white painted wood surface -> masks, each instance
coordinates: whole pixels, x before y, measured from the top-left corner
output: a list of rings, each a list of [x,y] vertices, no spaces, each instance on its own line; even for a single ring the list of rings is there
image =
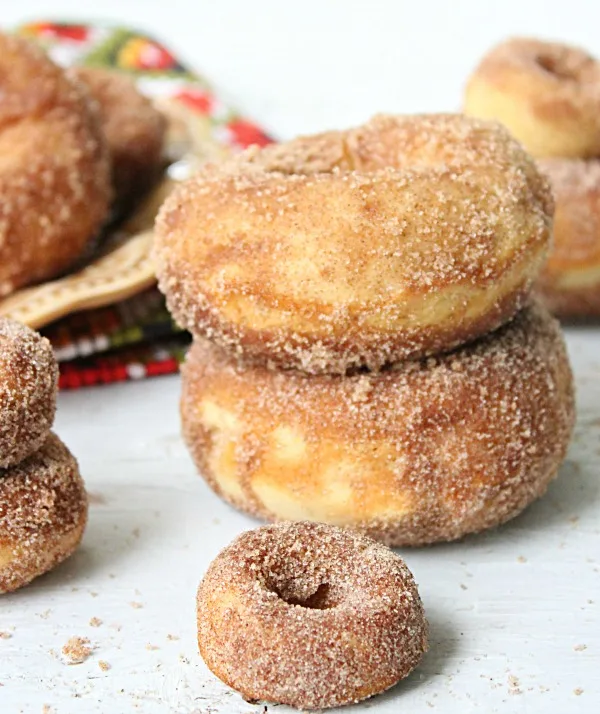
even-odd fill
[[[236,534],[256,523],[221,503],[196,475],[180,439],[177,406],[180,380],[174,377],[61,395],[56,429],[79,459],[93,501],[89,526],[82,549],[64,565],[20,592],[0,598],[0,631],[12,635],[0,641],[0,714],[49,712],[119,714],[263,714],[263,707],[248,705],[209,674],[195,650],[194,589],[211,558]],[[281,136],[359,122],[376,111],[428,111],[457,108],[465,75],[490,44],[511,33],[532,34],[579,42],[600,55],[600,4],[589,1],[506,0],[502,3],[427,1],[418,3],[305,0],[301,3],[229,0],[201,3],[182,0],[106,0],[101,4],[57,0],[24,0],[0,3],[0,20],[7,24],[43,17],[74,17],[112,19],[151,30],[209,76],[238,105]],[[569,330],[569,345],[580,391],[577,435],[568,460],[546,497],[505,528],[460,543],[403,553],[418,580],[431,623],[431,650],[416,674],[389,693],[348,711],[395,712],[597,714],[600,706],[600,328]],[[70,636],[89,637],[97,649],[83,665],[67,666],[58,653]],[[88,625],[93,617],[103,620],[99,628]],[[101,671],[99,661],[110,663],[109,671]]]
[[[0,598],[0,629],[13,635],[0,641],[0,713],[40,712],[47,703],[53,712],[217,714],[262,714],[263,708],[246,704],[209,673],[195,650],[195,588],[212,557],[238,533],[256,523],[220,502],[196,474],[180,439],[177,409],[179,378],[172,377],[61,395],[57,430],[79,458],[92,498],[89,526],[81,550],[68,562],[22,591]],[[418,580],[431,625],[431,651],[414,675],[387,694],[352,710],[383,714],[432,712],[547,712],[551,714],[596,713],[600,699],[600,467],[600,338],[593,330],[570,330],[569,344],[578,381],[579,423],[569,459],[545,498],[513,522],[496,531],[455,544],[402,552]],[[97,649],[84,664],[64,665],[59,651],[71,636],[89,637]],[[100,628],[88,625],[93,617],[103,620]],[[99,661],[109,662],[111,670],[101,672]]]

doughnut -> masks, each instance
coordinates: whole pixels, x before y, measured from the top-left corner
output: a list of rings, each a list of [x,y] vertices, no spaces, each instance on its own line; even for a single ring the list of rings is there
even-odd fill
[[[266,520],[308,520],[355,528],[391,546],[419,545],[452,540],[508,521],[544,492],[565,455],[574,420],[572,374],[558,324],[541,305],[534,302],[502,329],[450,354],[396,363],[375,374],[359,371],[344,376],[315,375],[243,365],[208,342],[195,341],[183,370],[181,409],[184,438],[199,471],[218,495],[240,510]]]
[[[387,548],[358,533],[322,524],[289,522],[262,527],[241,534],[214,559],[199,587],[197,601],[199,650],[211,672],[247,699],[287,704],[302,709],[322,709],[357,702],[388,689],[414,670],[427,648],[427,624],[415,580],[402,559]]]
[[[47,439],[55,416],[58,373],[57,364],[49,341],[27,327],[11,320],[0,317],[0,470],[20,462],[42,446]]]
[[[58,437],[51,433],[41,449],[16,466],[0,472],[0,593],[10,592],[27,584],[35,578],[50,570],[73,553],[81,540],[87,519],[87,498],[83,482],[80,476],[76,460]]]
[[[95,117],[87,99],[56,65],[36,46],[23,39],[0,34],[0,208],[0,296],[7,295],[21,287],[53,277],[70,267],[82,254],[106,218],[110,201],[109,168],[108,156]]]
[[[535,158],[554,157],[587,158],[600,155],[600,63],[585,51],[568,45],[526,38],[515,38],[504,42],[496,47],[483,59],[470,78],[465,91],[464,112],[468,115],[484,119],[494,119],[502,122]]]
[[[117,204],[126,206],[145,193],[159,176],[162,165],[163,144],[166,128],[166,120],[149,99],[139,92],[133,80],[125,74],[97,67],[75,67],[70,70],[70,75],[84,84],[98,108],[101,126],[112,161],[112,180]]]
[[[539,160],[538,165],[549,177],[554,190],[556,205],[553,248],[540,278],[539,287],[547,306],[558,316],[565,319],[600,317],[600,160],[554,159]]]
[[[362,365],[374,371],[387,362],[448,350],[501,325],[522,306],[546,254],[550,235],[552,204],[549,188],[532,161],[501,126],[456,115],[402,117],[378,116],[360,128],[299,139],[285,144],[250,149],[232,160],[205,168],[174,191],[160,210],[156,226],[155,255],[160,286],[178,323],[253,362],[315,373],[341,373]]]

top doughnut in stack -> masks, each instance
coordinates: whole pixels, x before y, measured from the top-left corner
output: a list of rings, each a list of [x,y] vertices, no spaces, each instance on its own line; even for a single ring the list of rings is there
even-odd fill
[[[471,76],[466,89],[464,107],[466,113],[471,116],[501,121],[539,162],[540,169],[550,177],[557,204],[553,248],[540,279],[540,289],[548,306],[561,318],[600,317],[600,62],[585,51],[568,45],[526,38],[515,38],[502,43],[489,52]]]
[[[238,507],[268,518],[305,518],[358,526],[391,543],[413,543],[452,538],[510,518],[543,490],[563,456],[572,417],[569,368],[557,327],[539,307],[482,344],[478,339],[508,323],[526,304],[548,248],[552,222],[552,202],[548,186],[531,159],[501,125],[454,115],[403,117],[379,116],[360,128],[332,132],[249,151],[222,164],[208,166],[169,197],[158,216],[155,252],[160,284],[174,317],[197,338],[185,370],[182,406],[185,435],[197,463],[217,491]],[[545,442],[537,461],[526,465],[524,434],[531,433],[533,404],[504,406],[517,411],[503,438],[513,450],[520,434],[524,452],[509,460],[507,443],[487,466],[498,472],[498,482],[474,479],[469,443],[481,427],[464,414],[465,427],[457,432],[445,417],[444,399],[458,397],[444,370],[478,363],[484,407],[511,400],[511,393],[500,395],[500,371],[517,355],[507,345],[519,345],[522,363],[555,385],[545,426],[538,421],[536,438]],[[408,405],[427,409],[427,388],[442,395],[429,420],[441,423],[432,459],[406,466],[426,426],[408,428]],[[449,475],[438,457],[453,441],[469,508],[447,496]],[[513,494],[492,518],[484,510],[513,477]],[[378,497],[367,507],[363,492],[377,482]],[[439,514],[445,508],[462,510],[446,519]],[[543,355],[542,341],[552,354],[551,365]],[[326,422],[344,401],[344,412]],[[425,504],[424,484],[434,500]],[[526,479],[538,472],[535,486]],[[417,371],[423,383],[412,383]]]
[[[158,219],[156,253],[160,283],[175,318],[195,335],[205,336],[230,352],[258,362],[315,373],[341,373],[360,366],[376,369],[389,362],[448,350],[500,326],[523,306],[548,248],[552,207],[547,185],[528,155],[498,126],[457,116],[377,117],[365,126],[345,132],[334,132],[250,151],[227,163],[206,167],[166,202]]]

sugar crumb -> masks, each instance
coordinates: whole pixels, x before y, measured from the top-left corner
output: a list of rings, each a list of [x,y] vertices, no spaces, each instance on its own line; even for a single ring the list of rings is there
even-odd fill
[[[520,688],[520,682],[517,677],[513,675],[509,675],[508,677],[509,689],[509,693],[514,695],[521,694],[522,690]]]
[[[103,622],[100,618],[94,617],[92,617],[89,622],[90,627],[99,627],[101,626]]]
[[[73,665],[83,663],[92,654],[93,648],[90,644],[90,639],[74,636],[69,639],[62,649],[62,653],[67,660],[67,664]]]
[[[111,669],[111,665],[108,662],[101,660],[98,663],[100,669],[104,672],[105,672]]]

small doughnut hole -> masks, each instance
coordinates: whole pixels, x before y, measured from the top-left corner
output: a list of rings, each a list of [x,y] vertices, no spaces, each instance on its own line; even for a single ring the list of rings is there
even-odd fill
[[[538,55],[535,60],[537,65],[546,72],[555,76],[559,79],[570,81],[577,81],[578,79],[577,73],[571,68],[562,62],[560,58],[548,55]]]
[[[267,583],[267,589],[275,594],[282,600],[290,605],[302,607],[308,609],[324,610],[333,608],[337,606],[337,601],[332,597],[331,588],[328,583],[321,583],[313,593],[305,595],[306,585],[293,580],[280,583],[281,584]]]

